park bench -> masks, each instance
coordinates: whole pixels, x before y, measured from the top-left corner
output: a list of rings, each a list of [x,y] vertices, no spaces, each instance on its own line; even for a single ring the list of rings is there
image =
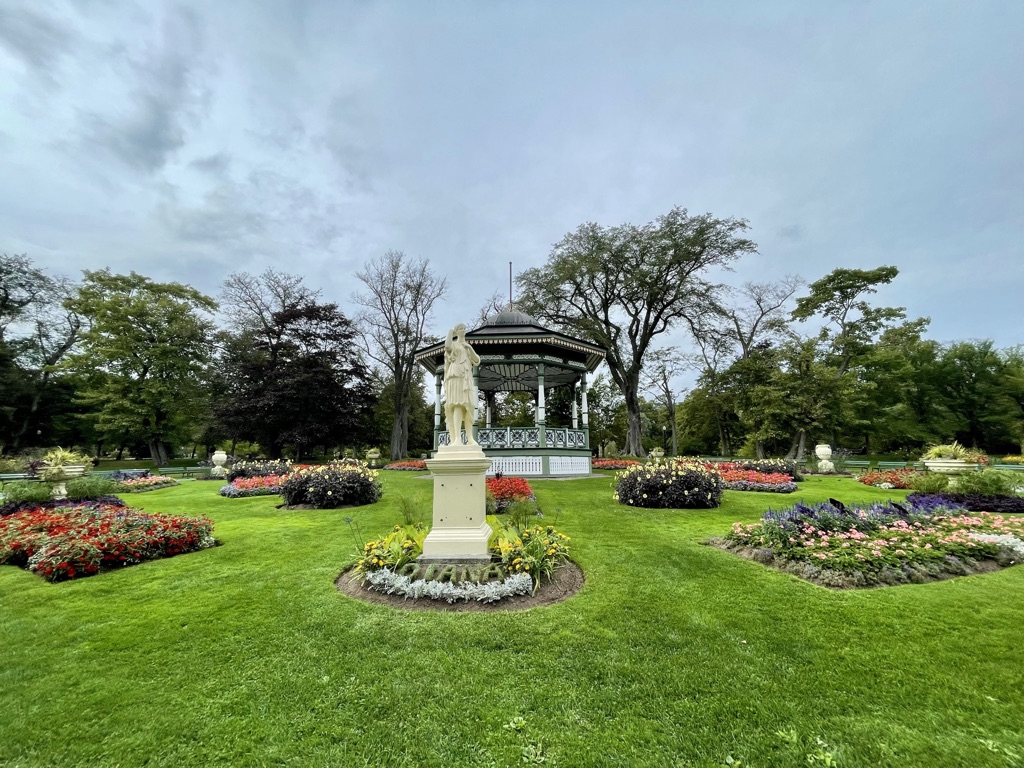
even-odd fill
[[[1012,464],[996,464],[991,466],[992,469],[1011,471],[1024,472],[1024,465]]]
[[[868,460],[846,460],[844,463],[844,467],[846,471],[859,470],[867,471],[872,463]]]
[[[157,474],[161,476],[166,476],[170,477],[175,475],[184,476],[185,470],[187,468],[181,467],[161,467],[157,469]]]
[[[21,481],[38,482],[41,478],[25,473],[6,473],[4,474],[0,474],[0,489],[5,484],[10,482]]]
[[[210,474],[211,467],[201,466],[185,467],[184,470],[183,476],[187,477]]]
[[[877,470],[882,471],[904,469],[908,468],[907,461],[878,461],[876,466]]]

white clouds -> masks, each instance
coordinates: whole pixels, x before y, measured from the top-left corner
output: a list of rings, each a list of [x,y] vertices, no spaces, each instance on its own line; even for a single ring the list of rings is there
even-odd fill
[[[1011,31],[1024,23],[1022,9],[982,2],[956,10],[930,4],[682,4],[520,3],[474,6],[440,3],[197,3],[58,5],[22,2],[0,34],[0,66],[17,76],[0,80],[0,171],[10,183],[0,189],[0,251],[26,251],[55,271],[123,265],[212,291],[229,271],[273,267],[306,275],[344,305],[360,262],[394,247],[431,260],[441,273],[475,266],[465,290],[485,297],[504,286],[508,259],[521,269],[543,263],[552,243],[587,219],[607,224],[649,221],[678,203],[693,211],[748,218],[761,253],[738,265],[736,282],[796,272],[813,281],[835,267],[901,266],[893,303],[927,307],[931,297],[961,296],[960,316],[977,317],[979,327],[962,335],[993,335],[1007,309],[990,294],[1024,289],[1018,249],[1024,216],[1023,55]],[[925,264],[957,263],[967,256],[1000,261],[1002,283],[973,289],[970,277],[949,284],[921,277]],[[438,320],[440,327],[463,316],[454,305]]]

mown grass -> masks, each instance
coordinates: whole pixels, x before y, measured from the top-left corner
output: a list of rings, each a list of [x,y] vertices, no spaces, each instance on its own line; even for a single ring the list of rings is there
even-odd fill
[[[581,594],[563,603],[522,613],[412,613],[356,602],[338,594],[332,582],[356,550],[349,515],[363,540],[399,521],[397,498],[410,494],[429,518],[431,483],[414,474],[381,473],[387,488],[382,503],[357,510],[287,512],[274,509],[276,497],[230,500],[216,496],[217,483],[197,482],[127,498],[146,510],[211,515],[221,547],[55,586],[14,567],[0,567],[0,766],[270,765],[333,766],[515,766],[540,759],[554,766],[712,766],[740,760],[744,766],[820,766],[827,753],[840,766],[1013,766],[1024,761],[1024,568],[924,585],[852,592],[831,592],[702,544],[737,520],[753,522],[767,506],[835,497],[848,501],[904,495],[839,479],[810,478],[793,496],[728,492],[722,509],[702,511],[637,510],[613,503],[609,478],[533,482],[548,519],[573,538],[573,552],[588,579]]]

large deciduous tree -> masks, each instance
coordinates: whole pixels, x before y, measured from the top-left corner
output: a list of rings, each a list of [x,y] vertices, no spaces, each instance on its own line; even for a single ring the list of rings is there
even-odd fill
[[[446,280],[434,274],[425,260],[414,260],[397,251],[389,251],[380,258],[369,262],[357,276],[366,286],[366,290],[355,294],[353,299],[364,308],[357,318],[369,356],[382,367],[384,376],[395,384],[391,389],[393,420],[390,443],[391,459],[402,459],[408,452],[410,408],[415,396],[413,390],[417,383],[414,353],[428,339],[426,330],[435,302],[444,295],[447,288]]]
[[[191,287],[178,283],[158,283],[134,272],[127,276],[114,274],[108,269],[84,272],[84,280],[76,295],[66,301],[67,308],[85,320],[89,328],[82,336],[81,350],[67,357],[67,366],[83,375],[79,398],[95,410],[98,431],[119,439],[128,434],[147,442],[153,461],[162,466],[170,459],[170,445],[186,435],[197,412],[202,409],[205,396],[203,384],[212,352],[213,323],[206,315],[217,309],[215,301]]]
[[[640,226],[628,224],[607,228],[592,222],[583,225],[557,243],[544,266],[525,271],[518,278],[520,308],[570,333],[596,342],[608,348],[607,364],[612,378],[625,399],[628,422],[626,452],[643,456],[640,390],[644,360],[657,336],[682,323],[695,331],[698,318],[717,308],[722,287],[707,279],[713,267],[727,267],[743,254],[756,251],[756,244],[740,235],[748,228],[744,220],[716,218],[710,214],[692,215],[678,206],[653,222]]]
[[[305,455],[315,446],[329,447],[362,443],[368,438],[373,397],[369,376],[357,344],[357,334],[350,320],[333,304],[319,304],[300,291],[282,308],[273,311],[241,332],[224,336],[219,379],[223,390],[214,410],[217,420],[233,438],[257,442],[271,455],[279,458],[289,445],[299,457]]]

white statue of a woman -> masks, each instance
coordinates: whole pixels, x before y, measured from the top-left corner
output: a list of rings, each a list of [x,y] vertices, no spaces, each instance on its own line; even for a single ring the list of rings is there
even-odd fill
[[[466,437],[465,444],[476,445],[472,430],[475,417],[477,394],[473,379],[473,367],[479,364],[480,358],[465,338],[466,326],[460,323],[447,334],[445,345],[444,378],[445,392],[445,417],[452,445],[462,444],[461,433],[464,428]]]

